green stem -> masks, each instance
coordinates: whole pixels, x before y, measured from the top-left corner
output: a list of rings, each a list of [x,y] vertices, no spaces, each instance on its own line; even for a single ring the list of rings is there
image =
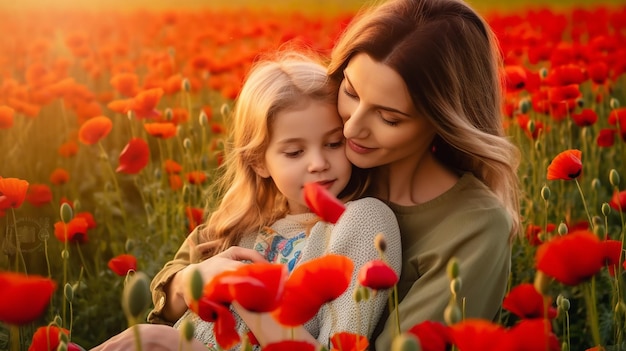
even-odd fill
[[[588,218],[590,228],[594,229],[594,225],[584,196],[584,194],[579,182],[578,183],[578,179],[574,179],[578,189],[581,196],[585,211]]]
[[[396,329],[396,336],[398,336],[401,334],[400,323],[399,306],[397,285],[394,285],[393,290],[393,296],[395,309]]]
[[[11,211],[13,219],[14,228],[16,244],[15,270],[19,273],[19,263],[21,263],[23,267],[24,273],[27,274],[27,269],[25,261],[22,252],[19,238],[18,233],[17,222],[14,208],[11,208]]]
[[[16,325],[10,325],[9,328],[9,337],[11,346],[11,350],[21,350],[20,339],[20,330],[18,326]]]
[[[140,334],[139,329],[137,324],[134,324],[132,327],[135,339],[135,350],[138,351],[142,351],[142,346]]]
[[[595,284],[595,277],[592,277],[590,282],[584,283],[584,295],[587,307],[587,316],[594,344],[594,346],[601,346],[601,340],[598,319],[598,315],[596,303]]]

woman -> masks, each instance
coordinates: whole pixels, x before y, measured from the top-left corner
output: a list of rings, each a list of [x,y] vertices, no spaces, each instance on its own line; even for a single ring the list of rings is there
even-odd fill
[[[506,288],[510,267],[510,239],[519,229],[519,217],[517,171],[519,152],[505,136],[501,118],[501,85],[498,72],[501,61],[493,33],[481,17],[464,2],[455,0],[393,0],[360,13],[351,23],[334,48],[329,67],[329,75],[339,87],[338,110],[343,120],[349,160],[358,167],[372,169],[374,177],[373,195],[388,203],[398,218],[402,237],[403,255],[402,273],[398,284],[400,327],[402,332],[425,320],[444,320],[444,311],[451,297],[446,268],[449,260],[454,257],[459,261],[462,287],[457,296],[464,301],[466,317],[492,319],[496,317]],[[396,327],[394,318],[383,317],[375,331],[376,349],[388,350]]]

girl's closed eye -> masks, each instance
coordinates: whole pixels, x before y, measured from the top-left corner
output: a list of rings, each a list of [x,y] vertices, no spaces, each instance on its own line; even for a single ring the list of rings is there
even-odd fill
[[[326,144],[326,146],[332,149],[336,149],[341,147],[344,145],[345,141],[345,139],[341,139],[341,140],[333,142]]]
[[[296,158],[301,155],[303,151],[301,150],[291,150],[289,151],[284,151],[283,153],[286,157],[291,158]]]

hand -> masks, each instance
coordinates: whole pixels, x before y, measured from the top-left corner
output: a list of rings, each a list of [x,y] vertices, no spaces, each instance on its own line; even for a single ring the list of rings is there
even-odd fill
[[[182,340],[181,331],[167,325],[151,324],[138,324],[129,328],[92,349],[90,351],[120,351],[135,350],[135,327],[139,333],[141,342],[142,350],[159,351],[178,351],[182,341],[182,349],[196,351],[206,351],[206,347],[202,345],[200,341],[193,339],[189,342]]]
[[[245,263],[242,261],[257,262],[267,262],[263,256],[255,250],[237,246],[233,246],[222,252],[199,263],[191,264],[180,272],[181,277],[180,281],[181,287],[176,291],[183,291],[182,295],[187,306],[189,306],[191,299],[188,292],[188,288],[191,275],[194,270],[198,270],[205,284],[219,274],[223,272],[236,269]]]

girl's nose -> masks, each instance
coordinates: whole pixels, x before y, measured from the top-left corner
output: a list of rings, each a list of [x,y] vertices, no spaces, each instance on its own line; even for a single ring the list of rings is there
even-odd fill
[[[310,154],[311,159],[310,159],[308,168],[309,172],[321,172],[327,170],[330,166],[328,159],[322,151],[318,151],[320,152],[315,152]]]

